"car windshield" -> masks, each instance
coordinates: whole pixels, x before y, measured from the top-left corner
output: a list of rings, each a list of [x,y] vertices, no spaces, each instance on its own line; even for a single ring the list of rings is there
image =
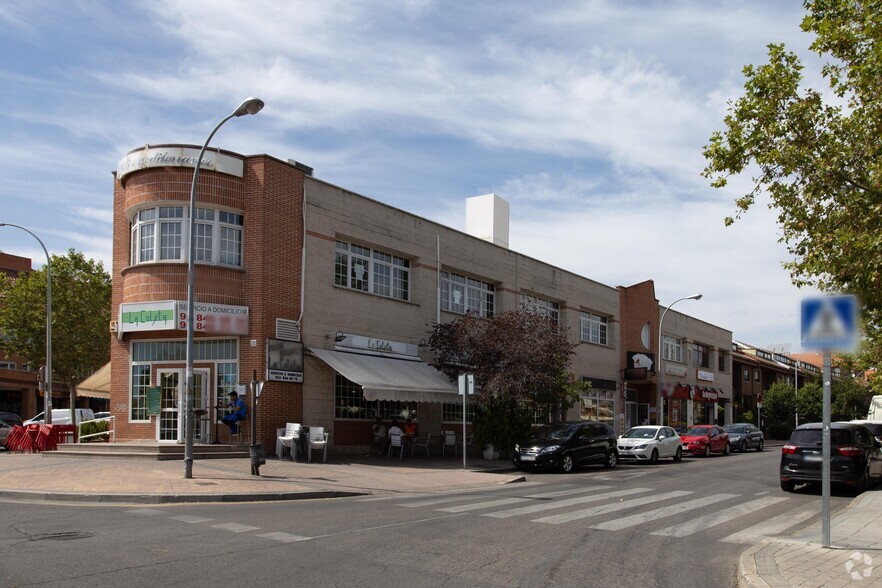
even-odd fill
[[[623,438],[653,439],[656,435],[656,429],[651,428],[647,428],[637,427],[638,428],[633,428],[626,432],[623,436]]]
[[[729,433],[739,433],[741,434],[746,433],[746,427],[742,425],[724,425],[724,430]]]
[[[882,423],[864,423],[864,426],[868,428],[874,436],[878,437],[878,436],[882,435]]]
[[[552,425],[546,425],[537,430],[534,434],[534,437],[538,438],[557,439],[567,439],[571,437],[580,426],[576,424],[554,424]]]
[[[803,446],[808,445],[821,445],[822,441],[822,433],[821,429],[804,429],[793,431],[789,442],[790,444]],[[847,429],[831,429],[831,444],[835,445],[852,444],[852,438],[851,431]]]
[[[706,436],[709,434],[710,428],[708,427],[691,427],[685,434],[685,436]]]

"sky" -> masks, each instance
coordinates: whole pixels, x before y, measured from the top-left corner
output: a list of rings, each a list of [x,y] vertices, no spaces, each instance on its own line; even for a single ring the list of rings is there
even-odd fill
[[[267,105],[257,116],[233,119],[211,140],[214,147],[299,161],[315,168],[315,177],[451,227],[465,230],[465,198],[493,192],[510,202],[510,249],[611,286],[629,285],[653,278],[661,305],[699,292],[703,299],[678,303],[676,310],[732,331],[734,339],[754,345],[789,344],[798,351],[799,301],[817,292],[794,287],[781,263],[790,259],[772,211],[763,199],[730,228],[722,221],[736,212],[734,200],[750,189],[750,176],[733,179],[724,190],[713,189],[701,174],[706,164],[701,151],[714,131],[721,130],[728,102],[742,95],[744,65],[765,63],[769,42],[783,43],[804,58],[807,85],[823,90],[819,59],[806,50],[812,39],[798,28],[805,10],[796,0],[594,0],[545,3],[514,1],[375,0],[371,2],[243,0],[129,1],[32,0],[0,3],[0,222],[22,225],[41,238],[52,255],[74,248],[111,269],[113,173],[122,155],[145,144],[174,143],[202,144],[213,127],[247,96],[261,97]],[[39,242],[19,229],[0,227],[0,250],[45,263]]]

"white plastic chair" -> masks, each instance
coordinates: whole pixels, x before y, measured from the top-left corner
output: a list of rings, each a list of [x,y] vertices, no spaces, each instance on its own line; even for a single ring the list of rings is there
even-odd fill
[[[458,447],[456,434],[452,431],[446,431],[442,433],[442,456],[444,456],[446,451],[448,447],[452,448],[454,452],[454,455],[458,455]]]
[[[418,439],[414,441],[413,446],[413,454],[415,456],[416,448],[421,447],[425,447],[427,457],[430,457],[430,445],[433,441],[432,435],[428,432],[423,440]]]
[[[326,463],[328,435],[322,427],[309,427],[308,446],[308,454],[307,459],[311,464],[312,458],[312,454],[313,448],[323,450],[323,458],[322,463]]]
[[[298,449],[300,444],[300,435],[302,427],[299,423],[287,423],[285,429],[277,429],[277,436],[276,453],[281,461],[286,447],[291,457],[292,461],[296,461]]]
[[[400,459],[403,457],[404,447],[402,440],[402,435],[395,433],[390,433],[389,438],[390,442],[387,456],[391,456],[393,448],[399,448],[400,453],[399,458]]]

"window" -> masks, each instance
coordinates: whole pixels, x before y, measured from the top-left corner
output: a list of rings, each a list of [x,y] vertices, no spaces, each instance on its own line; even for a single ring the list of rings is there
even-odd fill
[[[726,352],[718,348],[717,354],[718,364],[718,371],[722,373],[726,373],[728,368],[727,361],[728,357]]]
[[[188,256],[186,244],[188,227],[186,220],[187,207],[156,207],[139,211],[132,226],[131,255],[131,265],[159,261],[186,261]],[[195,262],[242,267],[242,237],[243,215],[219,210],[198,208],[195,212],[194,240]]]
[[[485,282],[449,272],[441,272],[441,304],[442,310],[463,314],[470,312],[485,318],[493,317],[495,305],[495,286]]]
[[[682,363],[682,340],[674,337],[665,335],[663,338],[663,360]]]
[[[540,314],[548,318],[555,325],[559,325],[559,304],[539,297],[527,294],[520,294],[520,305],[522,309]]]
[[[335,249],[335,285],[405,301],[409,300],[409,261],[398,256],[354,244],[337,241]]]
[[[602,316],[588,312],[582,311],[580,319],[581,332],[580,337],[582,341],[603,345],[608,345],[607,333],[608,319]]]
[[[0,361],[0,369],[4,369],[15,370],[17,369],[17,365],[15,362],[7,361]]]
[[[442,422],[447,423],[462,423],[462,419],[463,407],[462,403],[442,403]],[[466,406],[466,422],[469,423],[473,422],[474,405],[469,402]]]
[[[743,368],[743,381],[746,382],[750,382],[750,369],[748,368]]]
[[[132,365],[132,372],[131,399],[130,421],[145,421],[150,420],[147,411],[147,389],[150,384],[150,365]]]
[[[364,398],[361,386],[347,379],[339,373],[335,373],[335,418],[342,419],[348,419],[371,420],[378,416],[384,420],[398,419],[402,421],[408,418],[417,421],[417,403],[400,401],[369,401]]]
[[[760,382],[761,380],[760,370],[759,369],[755,369],[754,372],[754,381],[756,382]]]
[[[710,366],[710,350],[708,346],[701,344],[695,344],[693,350],[693,365],[698,367],[709,368]]]
[[[611,426],[614,421],[614,405],[615,391],[595,389],[581,395],[581,412],[580,416],[581,420],[599,421],[607,424]]]

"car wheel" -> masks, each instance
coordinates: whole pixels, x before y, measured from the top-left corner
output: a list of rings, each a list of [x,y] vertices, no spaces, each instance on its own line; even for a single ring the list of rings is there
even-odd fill
[[[618,456],[616,451],[612,449],[607,455],[604,465],[605,468],[610,469],[615,468],[618,462]]]
[[[756,449],[757,452],[762,452],[764,448],[764,441],[761,439]]]
[[[747,445],[746,441],[742,441],[740,445],[739,451],[744,454],[747,450]]]
[[[572,471],[574,467],[574,461],[572,455],[568,454],[563,454],[561,461],[561,465],[560,467],[563,473],[568,473]]]
[[[680,462],[682,459],[682,448],[678,447],[675,454],[674,458],[673,458],[675,462]]]
[[[650,457],[649,462],[651,464],[657,464],[658,460],[658,451],[654,449],[653,449],[652,453]]]
[[[729,455],[731,451],[731,448],[729,443],[727,442],[724,447],[723,454],[724,455]]]
[[[704,452],[704,456],[706,457],[710,457],[711,455],[711,448],[709,444],[705,446]]]
[[[792,481],[787,481],[781,480],[780,483],[781,489],[786,492],[793,492],[795,488],[795,483]]]

